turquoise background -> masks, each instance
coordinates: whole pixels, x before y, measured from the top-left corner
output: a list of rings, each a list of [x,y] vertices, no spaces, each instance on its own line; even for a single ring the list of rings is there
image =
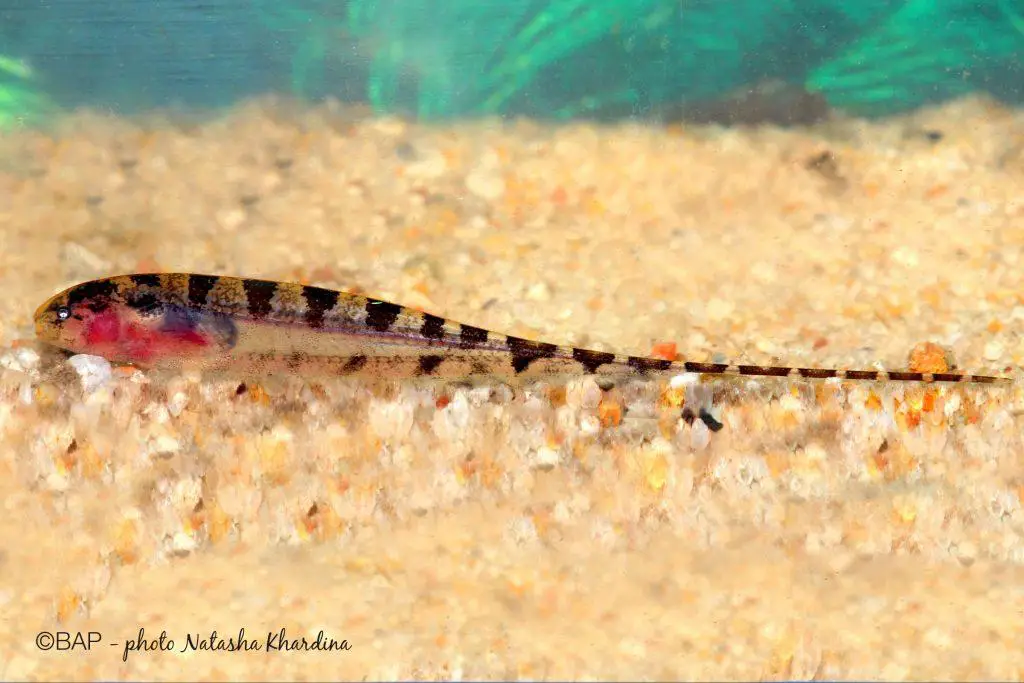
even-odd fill
[[[482,115],[526,116],[550,119],[669,119],[672,111],[769,82],[819,96],[831,106],[861,116],[888,115],[979,90],[1012,105],[1023,102],[1024,0],[855,0],[292,0],[0,0],[0,103],[1,121],[37,121],[53,108],[88,105],[128,114],[158,107],[217,108],[266,92],[288,93],[314,101],[329,97],[370,104],[377,112],[407,114],[433,120]]]

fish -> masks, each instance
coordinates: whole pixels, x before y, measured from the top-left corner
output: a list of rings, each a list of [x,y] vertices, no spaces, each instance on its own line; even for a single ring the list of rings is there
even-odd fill
[[[638,356],[566,346],[502,334],[380,299],[313,286],[260,279],[189,273],[142,273],[101,278],[75,285],[49,298],[33,314],[37,339],[67,352],[102,356],[112,362],[148,367],[188,368],[269,375],[280,374],[387,379],[434,378],[470,381],[474,378],[523,379],[567,376],[650,377],[684,374],[896,382],[999,384],[1011,381],[1004,377],[962,373],[793,367],[701,362]]]

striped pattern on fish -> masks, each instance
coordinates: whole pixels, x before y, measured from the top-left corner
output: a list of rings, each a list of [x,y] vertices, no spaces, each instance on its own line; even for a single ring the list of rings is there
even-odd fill
[[[99,355],[114,361],[154,367],[196,365],[206,368],[292,374],[392,378],[427,377],[467,379],[476,376],[507,378],[571,375],[667,375],[680,373],[869,381],[1002,383],[1008,378],[972,374],[768,366],[667,360],[577,348],[501,334],[378,299],[318,287],[256,279],[197,274],[167,273],[116,276],[78,284],[52,297],[34,313],[38,339],[69,351]]]

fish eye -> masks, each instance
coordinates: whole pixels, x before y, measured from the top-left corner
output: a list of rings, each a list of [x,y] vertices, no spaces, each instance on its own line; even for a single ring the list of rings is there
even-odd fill
[[[60,321],[65,321],[71,316],[71,312],[69,307],[65,306],[61,306],[56,309],[56,313],[57,317]]]

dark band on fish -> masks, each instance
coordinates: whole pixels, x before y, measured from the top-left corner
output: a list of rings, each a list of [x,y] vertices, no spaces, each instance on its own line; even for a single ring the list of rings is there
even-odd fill
[[[340,293],[336,291],[312,286],[304,286],[301,291],[306,304],[305,322],[314,329],[319,329],[323,327],[325,314],[335,307],[339,299]]]
[[[347,359],[340,369],[340,374],[344,375],[356,373],[367,364],[368,360],[367,356],[363,355],[354,355]]]
[[[522,374],[528,369],[531,363],[537,360],[556,357],[559,347],[555,344],[534,341],[512,336],[506,336],[506,344],[512,355],[512,365],[516,374]]]
[[[628,358],[628,365],[644,376],[650,372],[663,371],[673,368],[673,362],[665,359],[648,358],[632,356]]]
[[[729,368],[729,364],[719,363],[705,363],[699,362],[687,361],[683,364],[686,371],[689,372],[704,374],[724,374]]]
[[[445,319],[432,314],[426,313],[423,316],[423,322],[420,328],[420,332],[424,338],[439,340],[445,337],[444,325]]]
[[[135,309],[144,316],[148,316],[160,313],[164,308],[159,296],[155,292],[150,289],[140,289],[129,293],[124,299]]]
[[[801,377],[812,379],[824,379],[833,378],[838,376],[838,371],[835,369],[800,368],[799,368],[795,368]]]
[[[744,375],[783,377],[790,375],[791,369],[786,367],[766,366],[740,365],[738,367],[739,374]]]
[[[600,352],[577,348],[572,348],[572,355],[573,359],[580,363],[586,369],[588,373],[594,374],[603,365],[613,363],[615,359],[614,353]]]
[[[130,276],[130,280],[138,287],[150,287],[157,288],[161,286],[161,277],[157,274],[136,274]]]
[[[109,300],[117,291],[117,286],[111,280],[97,280],[88,282],[71,289],[67,295],[67,306],[73,306],[84,303],[87,304],[99,300]]]
[[[441,364],[447,359],[442,355],[424,355],[419,358],[418,374],[420,375],[427,376],[432,375]]]
[[[460,341],[460,345],[464,348],[472,348],[480,346],[486,343],[489,333],[486,329],[481,328],[470,325],[461,324],[459,337]]]
[[[188,300],[190,304],[197,306],[202,306],[206,304],[208,295],[220,278],[213,276],[194,274],[188,275]]]
[[[879,378],[879,372],[870,370],[844,370],[843,377],[850,380],[875,380]]]
[[[365,308],[367,314],[366,321],[367,326],[379,332],[386,332],[394,325],[402,311],[402,307],[395,304],[374,299],[368,299]]]
[[[885,373],[890,380],[899,381],[922,381],[925,379],[924,374],[919,372],[897,371],[886,371]]]
[[[296,370],[300,370],[308,360],[308,355],[304,353],[296,351],[288,355],[286,362],[289,369]]]
[[[250,316],[256,319],[261,319],[267,317],[273,309],[273,298],[278,288],[277,283],[269,281],[250,279],[243,279],[242,284],[247,298],[247,310]]]

